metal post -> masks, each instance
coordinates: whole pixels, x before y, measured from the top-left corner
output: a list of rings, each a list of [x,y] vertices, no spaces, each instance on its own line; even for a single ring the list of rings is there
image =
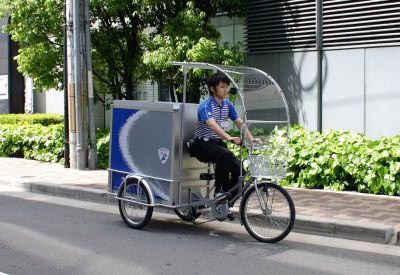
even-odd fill
[[[77,169],[84,169],[85,167],[84,153],[82,149],[83,142],[82,107],[82,102],[81,79],[81,74],[80,42],[80,11],[79,0],[73,0],[73,25],[74,49],[74,58],[75,92],[76,118],[76,131],[77,135],[76,144],[76,157]]]
[[[322,25],[323,8],[323,4],[322,0],[316,0],[316,36],[317,58],[317,75],[318,79],[317,92],[317,130],[322,133],[322,96],[323,96],[322,92],[323,85],[322,81],[322,77],[323,71],[322,73],[323,54],[322,50],[323,44],[323,36],[322,31],[323,23]]]
[[[64,26],[63,30],[64,40],[64,77],[63,81],[64,91],[64,167],[66,168],[70,168],[70,162],[69,153],[70,155],[69,146],[69,123],[68,100],[68,72],[67,70],[68,66],[67,55],[68,57],[67,44],[67,21],[68,23],[67,16],[67,0],[64,4]]]
[[[84,12],[85,34],[86,57],[87,73],[87,84],[88,98],[89,120],[89,152],[88,161],[89,169],[95,169],[97,165],[97,153],[96,136],[96,132],[94,116],[94,99],[93,84],[92,65],[91,44],[90,27],[89,4],[89,0],[84,0]]]
[[[67,75],[68,89],[68,117],[69,139],[70,164],[70,168],[77,169],[76,156],[76,129],[75,96],[75,83],[74,68],[74,64],[73,37],[73,0],[66,0],[66,4],[67,38],[67,54],[68,60],[67,65],[68,77]]]
[[[185,66],[183,66],[184,81],[183,92],[183,103],[187,102],[186,101],[187,85],[187,67]]]

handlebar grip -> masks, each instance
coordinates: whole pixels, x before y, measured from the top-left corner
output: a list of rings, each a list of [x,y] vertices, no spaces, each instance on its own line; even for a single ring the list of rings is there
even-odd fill
[[[244,144],[242,139],[238,145],[239,146],[243,146]],[[229,142],[235,144],[234,141],[235,140],[229,140]]]

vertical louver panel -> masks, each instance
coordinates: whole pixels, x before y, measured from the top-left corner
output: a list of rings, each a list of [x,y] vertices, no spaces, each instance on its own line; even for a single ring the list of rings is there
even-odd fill
[[[249,52],[262,52],[277,49],[311,48],[315,48],[316,43],[315,30],[315,23],[316,17],[315,4],[315,0],[293,0],[283,1],[261,0],[247,0],[247,16],[246,20],[245,33],[247,48]]]
[[[400,0],[324,0],[322,16],[322,44],[324,48],[366,47],[371,46],[400,45]],[[287,49],[301,49],[316,48],[316,1],[296,0],[282,1],[260,0],[248,0],[247,7],[246,32],[246,41],[248,52],[253,53]]]
[[[335,0],[323,0],[323,47],[338,47],[355,46],[382,45],[396,43],[400,42],[400,1],[386,0],[353,1],[345,0],[341,1]]]

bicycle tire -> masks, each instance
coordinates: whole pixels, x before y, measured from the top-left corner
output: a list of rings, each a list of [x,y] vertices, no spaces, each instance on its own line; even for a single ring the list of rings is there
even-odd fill
[[[277,184],[268,182],[262,182],[257,184],[258,190],[260,191],[262,199],[266,201],[267,207],[266,214],[262,211],[254,185],[249,188],[243,197],[240,206],[240,214],[242,222],[250,235],[258,241],[268,243],[274,243],[282,240],[289,234],[293,227],[295,220],[295,207],[292,199],[286,190]],[[270,228],[270,234],[264,234],[263,229]],[[256,222],[260,222],[261,226],[257,226]],[[282,229],[277,227],[282,223]],[[281,199],[283,200],[278,202],[275,201]]]
[[[180,208],[175,208],[174,210],[178,217],[182,219],[183,221],[187,221],[190,222],[194,221],[201,216],[201,213],[197,213],[195,207],[191,207],[191,211],[187,213],[185,212]]]
[[[125,223],[131,228],[138,229],[142,229],[150,221],[153,211],[153,207],[140,205],[122,200],[118,200],[119,211],[122,218]],[[126,189],[129,191],[124,192],[125,185],[122,185],[118,192],[118,197],[126,199],[127,198],[137,200],[137,190],[140,195],[140,202],[148,204],[151,202],[149,193],[142,183],[140,184],[138,189],[137,180],[131,179],[126,183]],[[137,210],[143,210],[142,215],[135,215],[129,215],[127,211],[127,207],[128,205]],[[134,189],[136,185],[136,190]]]

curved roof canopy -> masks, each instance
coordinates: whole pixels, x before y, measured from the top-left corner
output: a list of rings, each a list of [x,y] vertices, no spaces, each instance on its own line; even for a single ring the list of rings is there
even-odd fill
[[[184,78],[186,79],[187,69],[203,69],[217,71],[226,75],[232,81],[231,88],[231,92],[236,89],[243,107],[244,120],[248,123],[268,123],[277,125],[282,123],[285,124],[290,124],[290,116],[287,101],[281,89],[275,80],[266,73],[258,69],[250,67],[217,65],[207,63],[189,62],[169,62],[173,65],[183,66]],[[186,92],[186,80],[185,80],[184,93]]]

